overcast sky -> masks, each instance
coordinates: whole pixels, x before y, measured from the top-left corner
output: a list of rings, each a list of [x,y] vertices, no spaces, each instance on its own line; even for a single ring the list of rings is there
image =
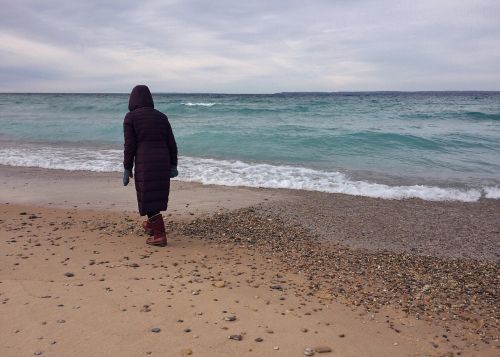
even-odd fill
[[[267,93],[285,91],[433,90],[500,90],[500,0],[414,0],[410,1],[364,0],[297,1],[293,0],[219,1],[160,0],[156,1],[100,0],[71,1],[65,0],[25,1],[20,0],[0,0],[0,92],[129,92],[134,84],[147,83],[154,92],[194,92]]]

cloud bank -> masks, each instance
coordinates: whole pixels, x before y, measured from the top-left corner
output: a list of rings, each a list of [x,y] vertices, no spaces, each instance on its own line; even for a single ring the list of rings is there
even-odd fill
[[[263,93],[287,91],[432,90],[500,90],[500,2],[491,0],[451,1],[390,1],[386,0],[320,1],[253,1],[249,2],[184,0],[142,1],[14,1],[0,0],[3,15],[0,24],[0,92],[128,92],[135,83],[146,83],[156,92],[196,92]]]

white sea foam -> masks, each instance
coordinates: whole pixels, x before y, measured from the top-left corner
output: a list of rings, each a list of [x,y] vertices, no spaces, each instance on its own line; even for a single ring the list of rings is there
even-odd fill
[[[391,186],[377,183],[355,180],[342,173],[333,171],[323,171],[300,167],[249,163],[238,161],[209,159],[188,157],[181,157],[179,161],[179,179],[183,181],[198,182],[217,185],[296,189],[336,193],[392,199],[420,198],[426,200],[437,201],[448,200],[470,202],[477,201],[483,196],[487,198],[500,199],[500,186],[491,186],[480,189],[470,189],[446,188],[422,185],[402,186]],[[93,150],[69,147],[45,147],[31,146],[20,148],[0,148],[0,164],[13,166],[38,167],[50,169],[77,170],[104,172],[118,172],[122,170],[122,150]]]
[[[34,146],[25,148],[0,148],[0,164],[13,166],[32,167],[37,167],[49,169],[58,169],[74,171],[81,170],[85,171],[106,172],[122,171],[121,156],[123,151],[117,150],[89,150],[78,148],[64,147],[38,147]]]
[[[485,198],[496,199],[500,199],[500,186],[490,186],[484,188],[484,194]]]
[[[182,104],[186,106],[198,106],[211,107],[217,104],[219,103],[214,103],[196,102],[194,103],[190,102],[184,103],[184,102],[180,104]]]

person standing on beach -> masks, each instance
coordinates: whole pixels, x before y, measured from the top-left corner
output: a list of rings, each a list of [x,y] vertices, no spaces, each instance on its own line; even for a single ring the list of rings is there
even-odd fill
[[[135,185],[140,216],[147,215],[148,219],[143,224],[144,230],[151,236],[146,240],[147,244],[158,246],[166,246],[167,242],[165,227],[161,211],[166,211],[168,203],[170,184],[170,179],[178,176],[177,165],[177,147],[171,126],[166,115],[154,108],[153,98],[149,89],[146,85],[136,85],[130,95],[128,107],[129,111],[124,118],[124,166],[123,185],[127,186],[130,178],[134,177],[132,171],[135,162]]]

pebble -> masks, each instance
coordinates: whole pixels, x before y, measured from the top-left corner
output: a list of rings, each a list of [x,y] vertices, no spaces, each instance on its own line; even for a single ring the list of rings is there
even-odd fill
[[[326,346],[318,346],[316,347],[315,348],[315,352],[320,353],[325,353],[332,352],[332,349],[330,347]]]
[[[180,353],[182,357],[186,357],[192,355],[193,353],[191,349],[189,348],[183,348],[185,349],[181,349]]]
[[[38,351],[34,352],[34,355],[41,355],[44,353],[41,351]]]
[[[260,337],[258,337],[253,340],[257,342],[261,342],[264,340]]]
[[[152,328],[150,331],[154,333],[158,333],[162,330],[160,328],[154,327],[156,328]]]
[[[306,328],[301,328],[300,331],[304,333],[307,333],[308,331],[308,329]]]
[[[225,287],[225,281],[216,281],[212,284],[216,287],[221,288]]]
[[[186,328],[183,330],[186,334],[187,333],[191,332],[191,329],[190,328]]]
[[[228,338],[232,340],[241,341],[242,339],[242,335],[234,334],[236,335],[230,335]]]
[[[74,273],[68,272],[67,271],[64,275],[67,277],[74,277]]]
[[[304,350],[304,355],[307,356],[313,356],[315,353],[314,349],[310,347],[306,347]]]
[[[273,334],[275,332],[271,329],[266,329],[265,332],[269,334]]]
[[[224,317],[224,320],[227,321],[234,321],[236,320],[236,316],[232,315],[233,316],[228,316]]]

